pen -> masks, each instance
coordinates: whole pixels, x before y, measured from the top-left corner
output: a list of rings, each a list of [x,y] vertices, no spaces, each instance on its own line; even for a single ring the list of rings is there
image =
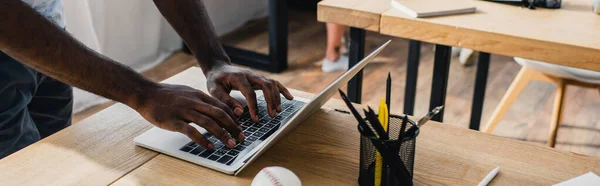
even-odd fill
[[[360,133],[364,136],[368,137],[372,136],[373,137],[377,136],[375,134],[368,126],[359,124],[358,128]],[[366,128],[368,129],[365,129]]]
[[[399,152],[401,150],[403,139],[402,137],[405,135],[405,132],[404,132],[406,128],[408,120],[407,115],[405,115],[402,120],[401,128],[398,134],[397,140],[396,141],[396,145],[395,145],[397,149],[396,148],[396,152]]]
[[[382,159],[381,153],[387,153],[385,152],[381,152],[377,151],[375,155],[376,160],[375,161],[375,177],[374,184],[375,186],[379,186],[383,183],[387,183],[386,181],[388,177],[386,174],[390,172],[385,165],[387,164],[383,158]],[[388,135],[389,137],[388,124],[388,117],[387,115],[388,113],[384,98],[383,97],[380,101],[378,116],[379,121],[387,137]],[[379,139],[387,139],[382,136],[383,137]],[[387,150],[392,150],[388,148]],[[389,184],[385,184],[383,185],[387,185]],[[389,161],[389,159],[386,160]]]
[[[402,137],[402,140],[406,140],[416,135],[417,131],[418,128],[422,126],[434,116],[440,112],[443,107],[444,106],[438,106],[424,116],[420,119],[418,121],[416,124],[416,126],[414,125],[410,127]]]
[[[419,127],[423,125],[442,110],[444,106],[443,105],[435,108],[424,116],[417,121],[417,126]]]
[[[339,92],[342,99],[345,103],[349,109],[352,114],[359,123],[360,124],[365,124],[364,120],[363,119],[360,115],[356,109],[352,104],[350,100],[349,100],[347,96],[342,90],[338,89]]]
[[[401,135],[402,137],[404,133],[407,125],[408,118],[407,117],[409,116],[405,115],[402,120],[401,128],[399,132],[398,138],[397,138],[400,143]]]
[[[480,186],[487,186],[492,179],[496,176],[499,171],[499,167],[498,167],[494,169],[477,185]]]
[[[378,118],[383,127],[385,132],[388,133],[388,137],[389,135],[389,127],[388,123],[389,119],[389,114],[388,109],[385,102],[385,99],[382,98],[380,101],[379,112]]]
[[[366,124],[364,120],[360,115],[356,109],[352,104],[345,93],[340,89],[338,89],[339,92],[342,99],[345,103],[349,109],[352,114],[358,122],[360,127],[363,129],[366,134],[366,136],[375,136],[375,134],[370,127]]]
[[[392,73],[388,72],[388,76],[386,82],[386,103],[388,111],[391,111],[391,107],[390,103],[391,99],[391,82],[392,84],[391,74]]]
[[[364,111],[368,121],[378,134],[380,139],[389,139],[387,134],[383,128],[381,124],[378,120],[376,115],[372,109],[373,108],[368,107],[369,111],[363,110]]]

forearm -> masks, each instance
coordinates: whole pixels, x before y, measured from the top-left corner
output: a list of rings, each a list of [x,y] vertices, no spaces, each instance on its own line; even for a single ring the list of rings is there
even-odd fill
[[[203,2],[200,0],[153,0],[162,14],[181,37],[196,57],[205,74],[213,68],[213,67],[230,63],[230,60],[223,49],[220,43],[212,25]]]
[[[107,58],[86,47],[62,29],[56,26],[19,0],[2,0],[0,4],[0,50],[28,66],[40,72],[58,80],[117,101],[122,102],[132,107],[139,105],[140,96],[148,89],[157,85],[148,80],[129,68]]]

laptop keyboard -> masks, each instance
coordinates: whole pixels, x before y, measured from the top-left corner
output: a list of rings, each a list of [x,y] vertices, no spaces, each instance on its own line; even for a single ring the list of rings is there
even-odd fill
[[[295,114],[298,110],[304,106],[304,102],[293,100],[288,100],[283,97],[281,98],[282,104],[282,111],[277,114],[273,119],[268,114],[266,103],[262,95],[257,98],[258,112],[259,123],[254,123],[250,118],[248,109],[246,106],[244,113],[238,120],[241,124],[241,127],[246,137],[242,143],[238,143],[232,150],[228,148],[220,141],[216,137],[209,133],[204,134],[205,137],[214,144],[214,150],[208,150],[191,141],[179,150],[223,164],[230,165],[237,156],[244,150],[250,151],[249,147],[254,147],[253,143],[255,142],[259,143],[265,140],[279,129],[284,122]]]

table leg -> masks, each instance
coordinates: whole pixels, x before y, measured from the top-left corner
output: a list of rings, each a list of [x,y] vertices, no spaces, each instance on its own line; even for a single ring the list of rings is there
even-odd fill
[[[350,40],[349,63],[349,69],[360,62],[364,57],[365,34],[366,34],[365,30],[359,28],[355,28],[351,27],[350,30]],[[357,103],[361,103],[362,83],[363,73],[361,69],[349,82],[347,89],[349,99],[353,102]]]
[[[409,47],[407,63],[406,76],[406,82],[404,104],[404,114],[414,115],[414,109],[416,94],[418,74],[420,58],[421,42],[416,40],[409,40]]]
[[[480,52],[478,59],[476,77],[474,89],[474,93],[472,105],[471,115],[469,128],[475,130],[479,130],[480,126],[481,119],[486,89],[488,74],[489,71],[490,55],[489,53]]]
[[[271,60],[272,66],[271,68],[275,71],[281,71],[287,68],[288,46],[288,18],[287,1],[277,0],[269,0],[269,26],[268,30],[269,34],[269,56]]]
[[[445,105],[446,94],[448,81],[451,52],[451,47],[443,45],[435,44],[435,54],[433,76],[432,81],[432,85],[429,111],[440,105]],[[445,109],[442,109],[440,113],[433,117],[432,120],[442,122]]]
[[[269,42],[269,54],[267,55],[253,51],[243,49],[228,45],[223,45],[223,48],[231,59],[233,63],[271,72],[277,73],[285,70],[288,66],[287,62],[288,50],[288,22],[287,1],[283,0],[269,0],[269,15],[268,22]],[[191,55],[191,52],[184,42],[182,46],[182,51]]]

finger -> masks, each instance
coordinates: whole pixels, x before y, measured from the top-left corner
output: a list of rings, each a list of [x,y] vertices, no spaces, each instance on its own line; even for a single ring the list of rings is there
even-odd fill
[[[206,149],[212,149],[214,148],[214,144],[213,144],[208,140],[195,128],[187,123],[183,122],[177,124],[183,126],[181,127],[179,132],[182,133],[187,136],[194,142]]]
[[[233,109],[233,113],[237,116],[235,117],[240,117],[243,113],[244,109],[243,105],[240,103],[234,98],[229,95],[224,95],[220,100],[226,104],[229,108]]]
[[[279,82],[277,82],[277,85],[280,91],[284,96],[285,97],[289,100],[293,100],[294,98],[294,96],[290,93],[288,89]]]
[[[273,85],[267,80],[262,79],[264,78],[251,78],[250,80],[253,84],[258,85],[261,89],[265,98],[265,100],[267,104],[267,110],[268,112],[271,117],[275,117],[276,113],[277,113],[275,109],[276,108],[274,95],[273,94]]]
[[[267,103],[267,110],[270,116],[273,117],[277,114],[276,109],[276,104],[275,97],[279,94],[275,95],[274,96],[273,86],[275,85],[273,85],[267,81],[262,81],[261,86],[261,88],[265,97],[265,99]]]
[[[247,104],[251,118],[254,122],[258,122],[259,120],[258,116],[257,115],[257,105],[256,94],[254,90],[246,79],[243,79],[238,82],[239,83],[237,87],[234,87],[241,91],[244,96],[245,96],[247,103]]]
[[[220,128],[224,128],[232,135],[230,136],[235,136],[239,141],[243,141],[245,137],[246,136],[243,136],[242,130],[236,121],[227,114],[221,109],[218,107],[204,103],[198,103],[196,107],[195,106],[195,110],[201,114],[209,117],[213,119],[212,120],[216,121]]]
[[[236,117],[240,117],[243,113],[243,105],[240,103],[234,98],[229,95],[228,91],[226,91],[224,87],[220,86],[218,86],[210,92],[212,96],[214,96],[224,103],[231,109],[232,109],[234,114]]]
[[[228,147],[232,149],[235,145],[235,142],[228,133],[228,132],[218,125],[216,121],[198,112],[194,111],[190,111],[185,117],[185,119],[193,122],[198,125],[202,127],[212,134],[224,144]]]
[[[275,107],[277,112],[281,112],[281,98],[279,89],[276,81],[275,80],[271,80],[271,83],[273,88],[273,92],[275,100]]]
[[[232,98],[230,99],[234,99],[229,96],[229,94],[216,94],[221,98],[217,99],[203,94],[200,94],[199,97],[201,100],[209,104],[217,107],[221,109],[226,112],[229,116],[235,120],[237,117],[228,105],[221,101],[223,97],[225,97],[226,96]]]

